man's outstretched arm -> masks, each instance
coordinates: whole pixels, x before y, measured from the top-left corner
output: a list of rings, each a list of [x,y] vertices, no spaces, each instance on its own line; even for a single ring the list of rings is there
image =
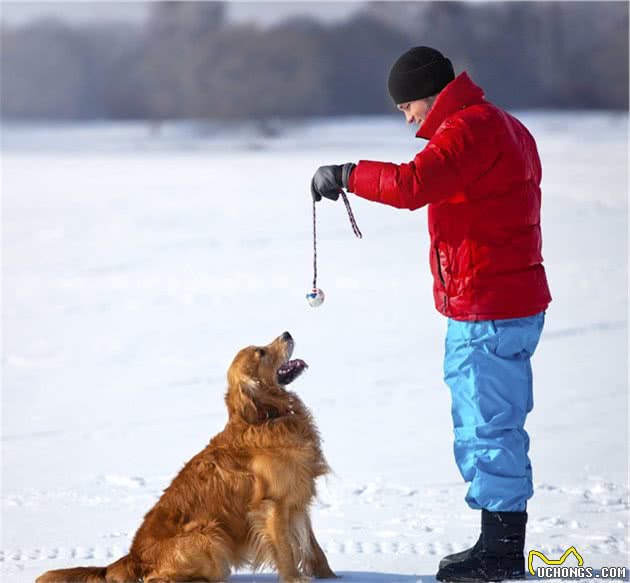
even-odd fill
[[[485,141],[474,138],[467,126],[459,125],[444,130],[434,137],[420,153],[409,163],[397,164],[385,162],[361,160],[349,176],[348,189],[355,194],[367,199],[396,207],[414,210],[428,204],[447,199],[468,186],[489,168],[492,163],[490,149]]]

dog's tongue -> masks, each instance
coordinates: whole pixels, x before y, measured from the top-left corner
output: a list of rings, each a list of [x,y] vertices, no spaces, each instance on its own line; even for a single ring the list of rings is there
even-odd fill
[[[294,360],[290,360],[284,364],[278,369],[277,374],[279,384],[284,385],[291,384],[308,366],[302,359],[295,359]]]

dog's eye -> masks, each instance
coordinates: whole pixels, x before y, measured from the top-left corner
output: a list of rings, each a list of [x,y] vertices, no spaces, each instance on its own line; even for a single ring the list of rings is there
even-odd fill
[[[259,348],[258,347],[257,352],[260,357],[264,357],[266,354],[266,350],[263,348]]]

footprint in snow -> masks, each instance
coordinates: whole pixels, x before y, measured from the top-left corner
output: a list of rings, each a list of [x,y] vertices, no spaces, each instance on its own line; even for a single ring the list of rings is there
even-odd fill
[[[104,482],[108,484],[120,487],[133,488],[138,488],[146,486],[146,481],[143,477],[135,476],[104,475],[98,477],[99,482]]]

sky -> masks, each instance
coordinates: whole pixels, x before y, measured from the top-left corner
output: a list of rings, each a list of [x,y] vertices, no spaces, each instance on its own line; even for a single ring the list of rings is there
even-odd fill
[[[44,17],[54,17],[73,24],[114,20],[136,23],[141,23],[146,19],[150,2],[99,2],[80,0],[74,2],[1,2],[1,21],[7,24],[20,25]],[[240,22],[252,21],[264,25],[273,24],[288,17],[307,15],[326,21],[342,20],[357,10],[364,2],[357,1],[351,2],[230,2],[229,16],[232,20]]]

